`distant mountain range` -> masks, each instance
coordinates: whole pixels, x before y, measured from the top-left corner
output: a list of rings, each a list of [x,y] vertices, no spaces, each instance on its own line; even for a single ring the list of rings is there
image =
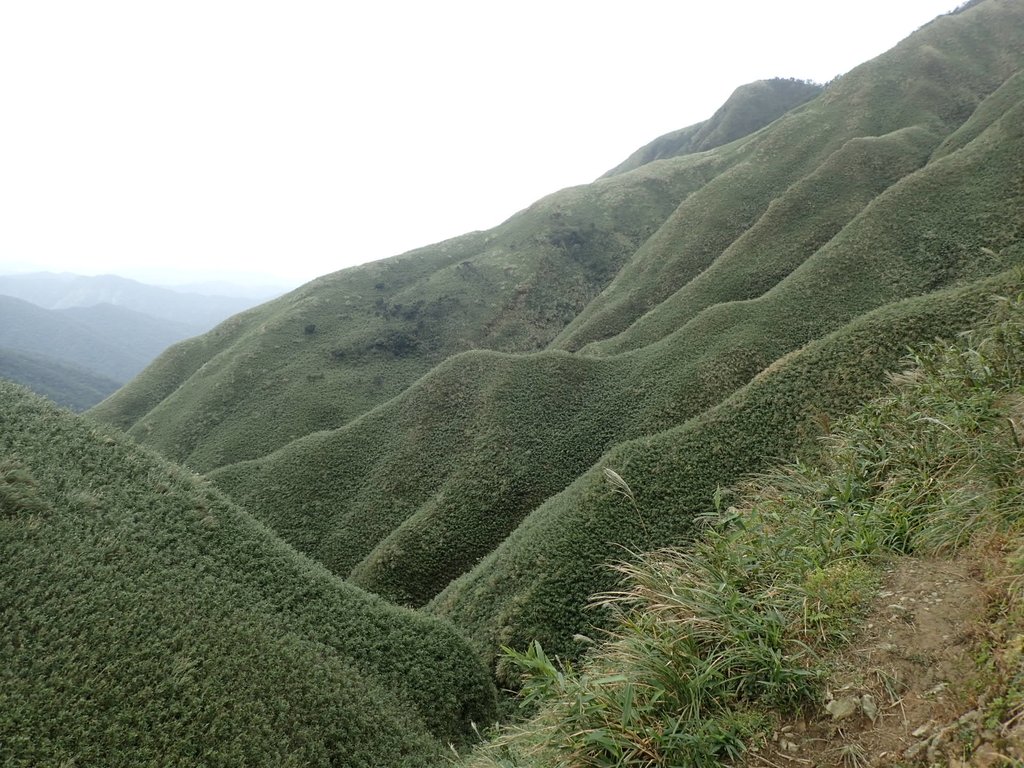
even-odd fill
[[[0,276],[0,350],[4,355],[0,375],[23,384],[61,404],[80,410],[92,406],[129,380],[172,344],[202,333],[223,320],[258,303],[259,299],[196,293],[148,285],[113,275],[88,277],[70,274],[33,273]]]
[[[216,285],[203,285],[195,293],[177,288],[158,287],[114,275],[84,276],[68,273],[42,272],[0,276],[0,295],[13,296],[47,309],[62,309],[107,304],[145,314],[191,328],[195,334],[209,329],[219,322],[268,298],[265,293],[257,298],[211,294]]]

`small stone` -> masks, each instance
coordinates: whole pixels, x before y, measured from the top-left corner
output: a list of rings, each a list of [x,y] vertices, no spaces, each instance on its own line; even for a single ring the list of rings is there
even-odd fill
[[[920,738],[922,737],[931,731],[933,723],[930,721],[923,725],[912,731],[911,735],[915,738]]]
[[[841,720],[846,719],[854,715],[860,708],[860,701],[857,697],[849,696],[830,701],[825,708],[827,712],[831,715],[833,720]]]
[[[977,768],[993,768],[996,766],[1003,766],[1008,764],[1005,757],[997,748],[990,744],[983,744],[972,754],[972,764]]]
[[[908,747],[904,753],[904,757],[909,760],[913,760],[920,754],[926,750],[928,745],[928,741],[922,741]]]
[[[867,717],[874,723],[878,714],[878,709],[874,699],[870,694],[865,694],[861,696],[860,704],[861,708]]]

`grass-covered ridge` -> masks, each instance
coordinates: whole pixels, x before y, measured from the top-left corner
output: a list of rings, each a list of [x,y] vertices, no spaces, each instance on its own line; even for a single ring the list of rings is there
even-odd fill
[[[339,427],[397,395],[449,355],[480,348],[522,353],[542,349],[603,288],[640,244],[665,220],[679,201],[738,157],[698,156],[666,172],[633,174],[559,192],[539,201],[488,233],[474,233],[385,260],[326,275],[280,298],[225,322],[212,332],[171,349],[138,378],[93,411],[97,417],[126,429],[137,439],[201,471],[259,456],[316,430]]]
[[[932,141],[934,147],[964,123],[984,99],[1021,68],[1020,50],[1024,49],[1024,8],[1011,0],[988,0],[960,14],[938,18],[883,55],[852,70],[831,84],[822,94],[743,142],[746,162],[730,167],[687,198],[654,237],[650,238],[604,290],[559,336],[555,345],[572,350],[620,334],[686,286],[748,232],[793,185],[816,170],[848,142],[856,138],[880,137],[912,129],[919,134],[914,141]],[[792,240],[790,260],[813,254],[807,225],[798,214],[776,236]],[[852,194],[854,201],[864,191],[860,177],[843,194]],[[651,164],[671,166],[678,159]]]
[[[494,692],[487,673],[463,639],[448,624],[398,608],[341,581],[288,546],[200,478],[15,386],[0,382],[0,656],[0,763],[13,766],[75,764],[427,766],[443,764],[448,741],[461,743],[471,734],[471,722],[493,718]]]
[[[203,471],[261,455],[316,430],[340,427],[398,394],[448,356],[472,349],[522,353],[553,346],[573,350],[624,331],[720,259],[727,280],[680,311],[672,309],[651,338],[660,338],[712,303],[757,297],[816,252],[877,194],[925,163],[930,153],[968,118],[977,105],[1020,68],[1023,19],[1016,3],[991,0],[922,29],[888,54],[856,70],[755,134],[707,151],[648,162],[635,169],[548,196],[488,232],[474,233],[394,258],[328,275],[245,315],[239,326],[219,329],[168,354],[94,413],[171,457]],[[622,348],[637,348],[640,338]]]
[[[831,671],[831,653],[852,637],[881,576],[879,565],[896,554],[949,552],[967,544],[976,534],[998,532],[1011,540],[1002,549],[1010,552],[1024,548],[1024,409],[1024,296],[1001,301],[989,321],[951,343],[937,343],[914,355],[893,389],[837,424],[815,464],[798,463],[771,470],[742,486],[735,506],[720,505],[701,521],[702,537],[690,548],[658,551],[621,567],[622,587],[597,599],[614,617],[612,631],[577,668],[560,669],[535,642],[526,652],[507,651],[509,660],[526,674],[522,697],[534,713],[524,723],[503,728],[467,762],[478,767],[712,766],[741,757],[750,737],[764,737],[784,716],[820,710]],[[1019,673],[996,681],[996,699],[985,722],[989,730],[1020,715],[1024,694]],[[868,757],[852,748],[846,755],[852,764],[867,764]],[[961,726],[968,738],[957,754],[970,753],[972,734]],[[1022,578],[1019,560],[1012,578]]]

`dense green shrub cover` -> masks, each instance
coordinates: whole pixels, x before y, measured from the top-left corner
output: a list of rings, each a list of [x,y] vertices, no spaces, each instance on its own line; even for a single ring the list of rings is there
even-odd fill
[[[291,549],[205,481],[14,386],[0,382],[0,681],[0,763],[7,765],[272,765],[419,766],[441,764],[447,741],[463,742],[471,732],[471,721],[489,722],[494,712],[494,691],[488,674],[464,640],[446,623],[395,607],[341,581]]]
[[[639,349],[598,360],[550,352],[526,357],[477,352],[450,359],[398,397],[342,429],[301,439],[263,459],[222,469],[211,476],[301,550],[364,586],[397,601],[420,605],[494,548],[539,502],[563,489],[614,443],[667,430],[721,401],[776,359],[880,305],[990,273],[1015,260],[1010,248],[1024,228],[1024,201],[1019,186],[1024,174],[1023,102],[996,120],[966,147],[905,176],[876,197],[819,250],[762,296],[745,301],[699,300],[710,304],[690,319],[651,312],[648,326],[661,329]],[[917,155],[910,168],[925,160],[934,143],[909,130],[906,136],[850,142],[840,151],[871,178],[898,166],[910,146]],[[693,295],[745,282],[745,269],[773,251],[755,246],[723,255],[720,268]],[[791,218],[825,186],[849,177],[842,162],[803,187],[797,184],[774,209]],[[769,242],[782,223],[769,211],[766,232],[752,237],[755,243]],[[877,189],[859,199],[844,198],[857,211]],[[825,212],[817,222],[829,237],[833,229]]]
[[[1024,8],[1012,0],[989,0],[959,15],[937,18],[885,54],[858,67],[832,83],[822,95],[790,113],[744,142],[744,160],[714,178],[682,203],[661,229],[638,250],[607,288],[585,308],[555,341],[558,346],[573,350],[620,333],[696,277],[768,211],[770,205],[854,137],[879,137],[912,127],[935,134],[933,141],[938,142],[968,119],[979,103],[1021,68],[1024,45]],[[804,228],[799,216],[792,219],[794,246],[798,245]]]
[[[714,509],[715,492],[783,457],[793,457],[827,421],[848,412],[884,387],[884,372],[895,370],[909,345],[953,334],[978,322],[991,310],[991,294],[1009,290],[1020,283],[1016,271],[973,285],[900,302],[876,311],[782,359],[726,401],[673,429],[616,446],[578,480],[535,510],[495,551],[431,602],[428,608],[465,628],[485,652],[493,654],[501,644],[521,649],[534,640],[561,658],[574,658],[582,649],[575,635],[587,635],[601,616],[585,609],[590,596],[614,586],[609,562],[622,557],[623,549],[641,550],[686,543],[693,535],[693,519]],[[605,478],[604,468],[616,470],[631,487],[639,512],[626,503]],[[498,673],[508,683],[506,669]]]
[[[899,384],[837,425],[828,436],[819,460],[770,469],[729,494],[735,505],[722,504],[698,522],[702,534],[691,547],[659,550],[618,566],[623,583],[599,601],[615,613],[611,633],[590,650],[581,667],[559,668],[535,641],[524,653],[506,648],[508,660],[525,673],[521,699],[533,714],[525,722],[511,724],[474,752],[471,765],[483,767],[594,768],[716,766],[740,756],[750,735],[763,736],[780,719],[820,708],[834,663],[829,655],[857,632],[857,622],[871,606],[881,568],[896,553],[945,553],[969,543],[978,534],[1008,537],[1003,551],[1020,550],[1024,517],[1024,454],[1020,442],[1024,369],[1024,294],[1001,299],[992,317],[954,342],[930,345],[907,361],[911,369],[893,379]],[[1008,690],[984,720],[984,728],[1019,717],[1019,675],[993,681]],[[988,625],[981,664],[991,665],[991,645],[998,634]],[[971,747],[973,734],[965,728],[958,737],[960,754]],[[1019,667],[1019,655],[1007,650],[1008,668]],[[857,764],[860,752],[849,750],[842,763]],[[1022,563],[1011,567],[1019,578]]]

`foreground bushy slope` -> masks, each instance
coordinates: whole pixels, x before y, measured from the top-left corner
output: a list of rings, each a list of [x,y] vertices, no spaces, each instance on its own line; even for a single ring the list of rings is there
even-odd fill
[[[486,671],[454,630],[443,622],[396,608],[337,579],[290,548],[202,480],[14,386],[0,382],[0,696],[0,761],[5,765],[271,765],[420,766],[441,764],[446,741],[463,742],[473,720],[487,722],[493,716],[494,692]]]
[[[959,330],[980,316],[987,292],[1005,283],[984,280],[1024,261],[1024,108],[1018,77],[1024,63],[1024,4],[1010,0],[983,0],[928,25],[884,56],[847,74],[811,100],[751,136],[708,151],[662,159],[544,199],[497,228],[322,278],[176,349],[93,413],[131,430],[133,436],[201,470],[296,547],[353,582],[399,602],[424,605],[468,630],[489,659],[499,643],[540,640],[563,656],[577,652],[572,637],[592,620],[583,608],[590,594],[608,586],[604,564],[622,546],[652,546],[688,540],[693,515],[706,511],[716,487],[801,448],[818,418],[847,412],[872,393],[908,343]],[[619,470],[654,516],[639,516],[605,482],[604,468]]]

